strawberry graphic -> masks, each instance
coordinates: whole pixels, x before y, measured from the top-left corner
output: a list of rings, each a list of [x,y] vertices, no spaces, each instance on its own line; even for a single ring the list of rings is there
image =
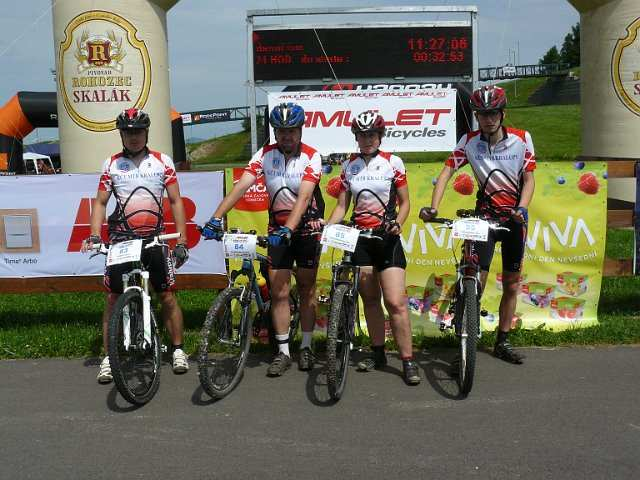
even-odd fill
[[[597,193],[599,189],[599,183],[596,175],[591,172],[587,172],[580,176],[577,185],[580,190],[585,193],[592,195]]]
[[[466,174],[467,173],[462,173],[455,178],[453,185],[455,191],[462,195],[471,195],[474,190],[474,184],[473,180],[470,175]]]
[[[341,185],[341,181],[339,176],[335,176],[329,180],[326,188],[326,192],[331,196],[337,199],[340,193]]]

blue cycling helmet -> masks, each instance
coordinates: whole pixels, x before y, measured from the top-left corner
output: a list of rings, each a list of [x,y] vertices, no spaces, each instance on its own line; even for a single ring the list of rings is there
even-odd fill
[[[305,121],[305,114],[302,107],[294,103],[288,102],[290,103],[282,103],[274,107],[270,113],[269,122],[274,129],[293,128],[297,128],[302,127]]]

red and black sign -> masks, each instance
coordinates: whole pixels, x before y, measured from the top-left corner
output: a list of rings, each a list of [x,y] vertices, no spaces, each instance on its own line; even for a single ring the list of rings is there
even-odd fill
[[[353,78],[434,77],[471,75],[473,67],[472,52],[472,27],[435,27],[381,28],[345,28],[262,30],[255,31],[253,35],[254,79],[266,81],[333,78],[332,66],[338,78]]]

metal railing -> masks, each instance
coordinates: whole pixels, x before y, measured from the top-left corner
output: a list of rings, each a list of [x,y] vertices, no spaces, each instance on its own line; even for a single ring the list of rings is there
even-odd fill
[[[519,66],[508,65],[497,67],[488,67],[479,69],[479,81],[499,80],[515,78],[538,77],[565,75],[569,72],[569,64],[544,64],[542,65],[517,65]]]

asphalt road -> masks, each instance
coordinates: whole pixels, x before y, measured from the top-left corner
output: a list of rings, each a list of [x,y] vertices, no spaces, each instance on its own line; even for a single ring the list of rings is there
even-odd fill
[[[453,351],[431,351],[418,355],[424,382],[416,387],[406,387],[399,376],[400,361],[394,356],[387,371],[363,373],[350,369],[346,394],[338,404],[329,401],[321,365],[309,374],[292,369],[283,378],[266,378],[266,358],[252,356],[243,381],[229,397],[215,403],[200,390],[195,367],[184,376],[174,376],[164,364],[159,393],[146,407],[133,408],[119,396],[113,385],[100,386],[95,382],[96,360],[32,360],[0,361],[0,479],[75,479],[162,478],[173,479],[240,478],[282,479],[349,478],[375,479],[380,478],[491,478],[510,479],[573,478],[640,479],[640,346],[586,348],[526,349],[526,363],[519,366],[507,364],[481,352],[474,387],[468,399],[457,398],[457,387],[446,373]]]

